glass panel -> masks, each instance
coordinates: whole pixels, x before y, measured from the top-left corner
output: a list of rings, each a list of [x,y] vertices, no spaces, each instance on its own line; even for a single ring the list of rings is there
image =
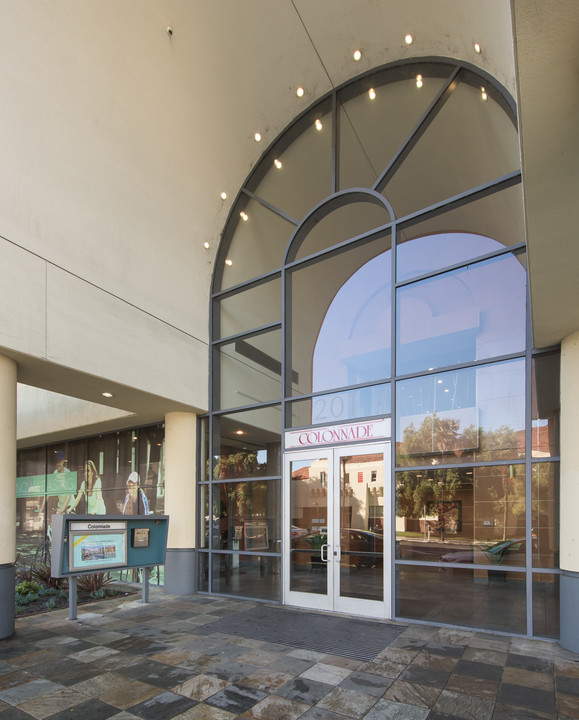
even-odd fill
[[[518,459],[525,456],[525,371],[523,359],[452,371],[397,382],[397,465],[423,465]]]
[[[399,374],[403,374],[494,357],[522,351],[525,347],[526,289],[526,271],[514,255],[509,255],[478,263],[403,287],[398,289],[397,330],[397,368]]]
[[[384,458],[382,453],[346,456],[340,457],[340,593],[341,597],[361,598],[382,601],[384,592],[383,581],[383,527],[382,523],[384,504]]]
[[[533,634],[544,637],[559,638],[560,634],[560,605],[559,582],[559,575],[551,574],[533,573]]]
[[[41,561],[47,560],[49,556],[49,544],[46,534],[47,529],[46,522],[47,517],[46,508],[46,447],[42,448],[19,450],[17,454],[16,503],[16,537],[18,561],[23,564],[28,564],[36,560]]]
[[[389,383],[375,386],[367,387],[319,396],[310,399],[295,401],[288,404],[288,427],[308,427],[313,425],[330,423],[374,416],[383,416],[391,413],[391,387]]]
[[[281,505],[279,480],[226,483],[213,484],[213,499],[212,548],[239,551],[281,552],[281,536],[280,523]]]
[[[281,595],[281,561],[279,557],[236,554],[217,554],[212,554],[212,592],[238,596],[242,596],[266,600],[280,601]]]
[[[163,514],[164,509],[165,487],[164,458],[164,428],[161,424],[138,430],[138,467],[143,489],[148,498],[149,514]],[[193,437],[190,442],[194,442]]]
[[[281,472],[280,450],[281,446],[281,406],[259,409],[213,418],[213,479],[220,480],[264,476],[279,476]]]
[[[532,456],[537,458],[559,456],[560,401],[560,353],[554,353],[535,357],[532,364],[533,371],[532,382]]]
[[[228,337],[249,331],[253,329],[281,321],[281,279],[277,277],[269,282],[253,287],[217,301],[216,304],[221,330],[219,337]]]
[[[210,517],[209,506],[209,497],[210,489],[209,485],[201,485],[199,488],[199,548],[209,548],[209,529],[212,522],[214,528],[219,522],[219,518],[214,516],[213,518]]]
[[[399,472],[396,476],[396,553],[398,558],[405,560],[524,566],[526,561],[525,524],[525,465],[482,466],[481,467]]]
[[[391,221],[389,213],[384,206],[377,206],[374,201],[359,202],[343,205],[344,199],[340,198],[341,204],[319,220],[306,235],[301,243],[296,255],[297,260],[323,250],[387,224]]]
[[[522,201],[522,185],[517,185],[445,213],[401,226],[397,229],[397,276],[399,281],[418,275],[427,273],[474,258],[501,248],[525,242]]]
[[[199,590],[202,592],[209,592],[209,561],[210,555],[207,553],[198,553],[197,557],[198,559],[198,574]]]
[[[436,95],[450,71],[449,67],[416,64],[409,68],[399,68],[356,85],[357,96],[344,100],[339,111],[339,181],[340,189],[352,187],[372,187]],[[416,75],[422,75],[422,86],[417,88]],[[349,88],[341,96],[352,93]],[[439,73],[442,77],[435,77]]]
[[[209,464],[208,460],[209,456],[209,417],[200,418],[200,423],[201,437],[199,445],[200,456],[200,481],[204,482],[209,480]]]
[[[487,101],[483,99],[480,80],[472,76],[473,86],[466,82],[454,83],[452,94],[384,189],[384,194],[393,206],[398,217],[402,217],[414,211],[431,205],[515,171],[520,167],[519,146],[516,126],[504,108],[503,103],[495,100],[492,88],[486,87]],[[462,78],[468,77],[463,73]]]
[[[230,235],[229,249],[225,257],[221,255],[223,262],[221,287],[215,289],[225,289],[237,285],[281,267],[288,242],[295,229],[295,225],[253,199],[243,196],[233,211],[232,219],[226,230],[227,234],[222,242],[227,244],[227,239]]]
[[[220,375],[220,403],[214,402],[215,409],[224,409],[281,399],[281,330],[274,330],[269,332],[237,340],[231,344],[223,345],[215,351]]]
[[[332,129],[331,98],[312,110],[287,132],[277,145],[267,156],[271,163],[258,169],[262,176],[256,174],[249,184],[249,189],[261,198],[298,221],[309,211],[332,192]],[[278,160],[282,167],[275,164],[273,160]]]
[[[559,463],[535,463],[532,467],[532,512],[533,534],[533,566],[543,568],[559,568]]]
[[[438,567],[422,567],[397,565],[397,615],[437,623],[477,627],[512,633],[526,633],[526,601],[525,574],[498,570],[480,570],[460,568],[450,568],[442,573]]]
[[[290,572],[290,590],[319,594],[327,594],[327,571],[324,553],[328,549],[323,547],[327,544],[328,520],[328,463],[327,456],[290,462],[290,505],[291,527]]]
[[[390,247],[390,235],[362,244],[295,271],[288,275],[291,301],[291,340],[290,351],[292,374],[292,394],[302,394],[382,379],[390,376],[391,279],[391,251],[384,251]]]

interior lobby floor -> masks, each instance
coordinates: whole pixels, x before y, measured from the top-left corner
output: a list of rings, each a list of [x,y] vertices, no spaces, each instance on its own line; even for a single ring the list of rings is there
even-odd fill
[[[400,720],[482,720],[579,718],[579,656],[563,649],[558,643],[421,625],[400,624],[401,633],[370,662],[219,631],[210,624],[259,607],[255,602],[210,596],[171,596],[151,587],[149,603],[143,605],[139,594],[79,607],[78,620],[68,621],[68,609],[16,619],[16,635],[0,642],[0,720],[77,718],[81,720],[130,719],[231,720],[236,717],[257,720],[345,720],[381,720],[388,717]]]

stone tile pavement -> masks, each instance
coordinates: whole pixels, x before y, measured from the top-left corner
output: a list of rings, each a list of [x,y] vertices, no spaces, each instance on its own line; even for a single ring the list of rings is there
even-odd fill
[[[343,657],[211,631],[209,622],[256,606],[248,601],[198,595],[181,597],[167,595],[153,587],[148,605],[131,596],[80,607],[77,621],[69,621],[65,610],[19,619],[14,637],[0,641],[0,720],[59,720],[70,717],[80,720],[132,720],[232,720],[237,717],[258,720],[384,720],[510,720],[579,718],[579,657],[555,643],[412,624],[371,662],[364,663]]]

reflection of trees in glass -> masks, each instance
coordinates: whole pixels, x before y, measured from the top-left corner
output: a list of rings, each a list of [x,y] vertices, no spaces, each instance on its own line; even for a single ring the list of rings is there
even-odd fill
[[[458,493],[462,488],[462,483],[459,471],[455,469],[438,469],[421,472],[407,471],[398,474],[396,498],[396,513],[397,517],[416,518],[426,517],[426,507],[434,502],[440,504],[449,502],[455,499]]]
[[[262,473],[265,469],[265,464],[257,462],[257,451],[240,451],[229,453],[224,453],[216,457],[214,461],[214,479],[221,479],[251,477]]]
[[[469,425],[461,430],[461,424],[459,419],[439,416],[436,412],[426,416],[417,430],[412,422],[405,428],[402,441],[398,448],[399,461],[412,458],[415,465],[418,456],[442,456],[451,454],[458,458],[469,451],[476,451],[478,461],[516,458],[519,444],[517,434],[510,425],[504,425],[495,430]]]

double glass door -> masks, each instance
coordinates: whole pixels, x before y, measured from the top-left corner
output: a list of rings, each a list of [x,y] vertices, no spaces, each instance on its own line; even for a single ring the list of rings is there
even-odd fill
[[[284,601],[289,604],[377,617],[390,617],[390,550],[391,524],[388,443],[321,449],[286,453],[284,463],[285,483]]]

